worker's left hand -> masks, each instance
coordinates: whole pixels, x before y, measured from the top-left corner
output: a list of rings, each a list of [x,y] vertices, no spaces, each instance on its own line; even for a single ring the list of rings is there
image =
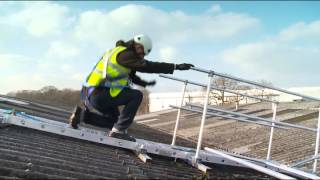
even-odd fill
[[[155,82],[157,81],[153,80],[148,82],[147,81],[146,86],[153,86],[157,83]]]
[[[182,63],[184,64],[177,64],[175,65],[175,69],[180,70],[188,70],[192,67],[194,67],[194,65],[192,64]]]

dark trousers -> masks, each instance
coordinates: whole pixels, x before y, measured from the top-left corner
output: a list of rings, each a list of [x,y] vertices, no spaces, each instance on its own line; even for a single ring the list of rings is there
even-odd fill
[[[95,90],[94,90],[89,99],[91,105],[103,113],[108,113],[116,108],[121,105],[124,105],[124,107],[120,114],[120,115],[117,121],[114,125],[113,127],[121,131],[127,130],[132,123],[143,98],[143,95],[141,91],[133,89],[125,88],[122,90],[120,94],[116,97],[111,97],[109,92],[109,88],[99,88]]]

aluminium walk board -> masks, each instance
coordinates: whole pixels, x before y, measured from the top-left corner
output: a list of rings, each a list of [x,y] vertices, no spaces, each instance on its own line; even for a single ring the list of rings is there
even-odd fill
[[[25,114],[19,113],[15,115],[10,114],[0,111],[0,123],[9,124],[25,127],[61,135],[75,138],[89,141],[112,146],[132,150],[142,155],[142,159],[149,160],[147,153],[165,156],[175,158],[187,160],[188,162],[192,162],[192,165],[200,169],[204,169],[205,172],[208,168],[201,164],[201,162],[206,162],[218,164],[234,166],[239,167],[246,167],[239,163],[228,159],[222,156],[201,150],[199,154],[199,159],[194,160],[196,149],[177,146],[173,146],[166,144],[160,143],[139,139],[135,142],[128,141],[107,136],[106,132],[88,128],[80,127],[80,129],[75,129],[71,128],[68,124],[47,119],[43,118],[39,118],[34,116],[29,116]],[[303,176],[300,174],[308,175],[308,173],[302,172],[295,170],[295,175],[302,177],[308,178],[311,176]],[[275,168],[270,170],[276,169],[281,172],[281,168]]]

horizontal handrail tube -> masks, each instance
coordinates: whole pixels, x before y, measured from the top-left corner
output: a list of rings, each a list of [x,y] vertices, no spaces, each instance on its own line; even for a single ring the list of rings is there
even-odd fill
[[[257,100],[265,101],[273,103],[278,103],[278,101],[269,100],[267,99],[261,98],[254,96],[249,95],[237,92],[231,90],[223,89],[215,87],[211,87],[211,89],[212,89],[228,92],[230,93],[239,95],[247,97],[254,99],[259,99]],[[187,83],[203,87],[208,87],[204,84],[198,83],[191,81],[182,79],[169,76],[165,75],[158,75],[161,77],[169,79],[178,81],[183,82],[187,82]]]
[[[228,116],[215,113],[209,112],[207,112],[207,114],[216,116],[230,119],[234,119],[240,121],[252,123],[266,126],[278,128],[283,129],[287,129],[287,128],[279,126],[275,126],[268,124],[258,122],[250,120],[241,119],[236,117],[232,117]],[[169,106],[177,109],[181,109],[189,111],[202,113],[202,111],[198,110],[192,109],[181,107],[182,108],[172,105]]]
[[[221,109],[210,107],[208,107],[208,110],[211,110],[226,113],[235,115],[245,117],[251,119],[253,119],[261,121],[273,123],[283,126],[285,126],[293,128],[297,128],[307,130],[314,132],[316,132],[318,131],[314,128],[310,128],[302,126],[292,124],[288,123],[281,122],[277,121],[273,121],[259,117],[253,116],[248,115],[231,111]],[[200,108],[202,108],[201,106],[190,103],[187,104],[193,106]]]
[[[283,89],[270,86],[259,83],[252,81],[243,79],[228,75],[220,73],[213,71],[205,70],[200,68],[192,67],[193,70],[205,73],[211,74],[211,73],[217,76],[223,77],[225,78],[232,79],[238,81],[243,82],[254,85],[262,87],[279,91],[284,93],[293,95],[301,97],[307,99],[311,100],[320,101],[320,99],[305,95],[290,91]]]
[[[295,167],[300,166],[306,164],[311,161],[315,159],[319,159],[320,158],[319,154],[318,156],[313,156],[300,161],[295,163],[289,166],[291,167]]]

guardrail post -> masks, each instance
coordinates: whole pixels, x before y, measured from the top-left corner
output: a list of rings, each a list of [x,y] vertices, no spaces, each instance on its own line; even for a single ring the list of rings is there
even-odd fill
[[[319,147],[320,133],[320,107],[319,110],[319,114],[317,126],[317,130],[316,141],[315,148],[315,152],[314,156],[316,157],[318,154]],[[313,170],[313,171],[311,172],[316,173],[317,165],[317,159],[318,158],[314,159]]]
[[[207,112],[207,108],[209,100],[209,96],[211,88],[211,83],[214,73],[215,72],[210,71],[208,74],[208,82],[207,86],[206,97],[205,99],[203,111],[201,123],[199,134],[197,148],[195,156],[195,160],[196,162],[199,157],[199,153],[201,146],[202,142],[203,132],[206,116]]]
[[[186,88],[188,81],[185,81],[183,86],[182,93],[182,97],[180,106],[178,110],[177,115],[175,127],[172,141],[171,145],[174,146],[176,141],[176,136],[179,124],[181,111],[181,108],[183,105],[185,94]]]
[[[237,112],[239,104],[239,103],[240,102],[236,101],[235,105],[235,109]]]
[[[274,126],[275,124],[276,123],[272,122],[272,126],[271,128],[269,142],[267,156],[267,160],[270,160],[271,158],[271,150],[273,137],[274,131]],[[272,121],[277,121],[276,120],[277,105],[276,103],[272,103],[273,116]]]

